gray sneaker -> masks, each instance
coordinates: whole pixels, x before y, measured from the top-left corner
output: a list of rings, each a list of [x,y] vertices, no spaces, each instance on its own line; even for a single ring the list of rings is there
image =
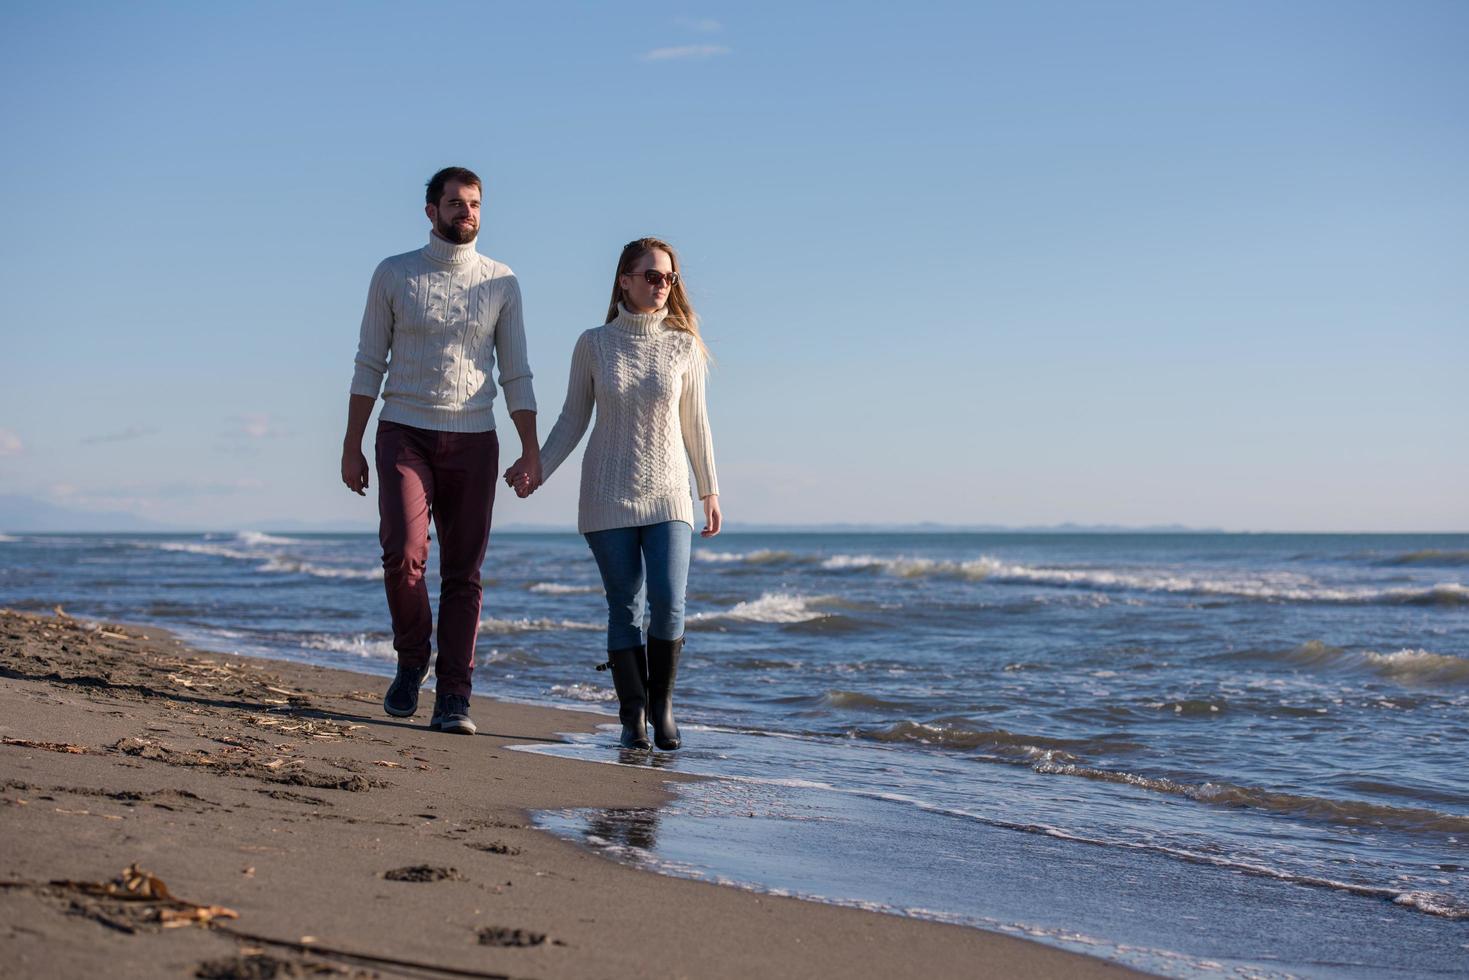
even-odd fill
[[[471,735],[476,734],[477,729],[469,714],[469,701],[467,697],[449,694],[436,694],[433,714],[430,724],[430,729],[447,733]]]

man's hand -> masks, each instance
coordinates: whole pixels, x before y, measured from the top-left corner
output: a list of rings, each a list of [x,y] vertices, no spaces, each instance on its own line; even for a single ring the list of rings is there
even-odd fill
[[[341,477],[348,489],[364,497],[369,484],[369,468],[361,449],[363,438],[376,398],[355,394],[349,396],[348,420],[344,437],[341,464]]]
[[[719,505],[719,494],[710,494],[702,498],[705,520],[705,526],[701,532],[701,537],[708,538],[718,535],[722,527],[722,516]]]
[[[532,494],[542,483],[542,471],[538,453],[533,458],[521,457],[505,472],[504,476],[508,486],[512,488],[520,498],[525,498]]]
[[[341,463],[341,475],[344,483],[348,489],[360,495],[365,496],[365,491],[369,485],[369,469],[368,464],[361,450],[348,447],[344,447]]]
[[[522,455],[505,473],[506,483],[522,498],[529,497],[543,482],[542,469],[540,461],[540,446],[536,430],[537,413],[526,408],[511,413],[511,418],[516,428],[522,448]]]

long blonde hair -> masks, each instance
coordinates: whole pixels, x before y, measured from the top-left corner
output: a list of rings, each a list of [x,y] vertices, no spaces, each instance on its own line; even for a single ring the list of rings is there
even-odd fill
[[[679,259],[672,246],[656,238],[646,237],[628,243],[623,247],[615,272],[606,322],[615,320],[619,314],[618,305],[625,300],[620,283],[620,276],[629,274],[645,255],[655,250],[661,250],[669,256],[674,273],[679,273]],[[698,318],[688,297],[681,272],[678,281],[671,286],[665,305],[667,312],[664,322],[668,327],[691,334],[706,361],[711,359],[710,353],[700,334]]]

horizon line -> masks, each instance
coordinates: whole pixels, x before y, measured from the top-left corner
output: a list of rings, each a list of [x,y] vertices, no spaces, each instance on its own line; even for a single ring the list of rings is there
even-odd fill
[[[724,528],[721,534],[786,533],[983,533],[1006,534],[1045,533],[1185,535],[1368,535],[1391,536],[1434,535],[1469,535],[1469,530],[1381,530],[1341,529],[1319,530],[1231,529],[1170,524],[1148,525],[1087,524],[1068,522],[1041,525],[947,524],[932,522],[887,523],[875,522],[775,523],[754,522],[744,526]],[[186,526],[170,528],[120,529],[107,530],[53,527],[42,529],[0,528],[0,535],[78,535],[101,536],[271,533],[290,534],[377,534],[377,528],[367,524],[347,527],[282,525],[260,522],[248,527],[222,527]],[[491,533],[530,534],[577,534],[573,524],[513,523],[491,529]]]

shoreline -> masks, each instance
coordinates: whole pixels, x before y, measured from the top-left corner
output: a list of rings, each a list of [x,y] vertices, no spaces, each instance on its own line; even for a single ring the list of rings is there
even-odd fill
[[[477,696],[480,735],[473,739],[427,731],[425,703],[413,725],[381,713],[382,677],[290,661],[206,653],[155,627],[123,626],[0,610],[0,759],[5,759],[0,805],[21,848],[7,848],[0,874],[10,961],[23,976],[305,976],[316,964],[386,976],[877,976],[912,975],[1124,977],[1144,975],[1121,965],[998,933],[669,876],[621,864],[529,823],[535,810],[656,808],[670,797],[664,783],[700,778],[652,769],[591,764],[509,749],[516,744],[561,741],[558,732],[592,731],[606,715]],[[236,913],[204,925],[159,921],[182,907],[124,900],[78,883],[104,883],[134,863],[159,878],[174,897]]]

